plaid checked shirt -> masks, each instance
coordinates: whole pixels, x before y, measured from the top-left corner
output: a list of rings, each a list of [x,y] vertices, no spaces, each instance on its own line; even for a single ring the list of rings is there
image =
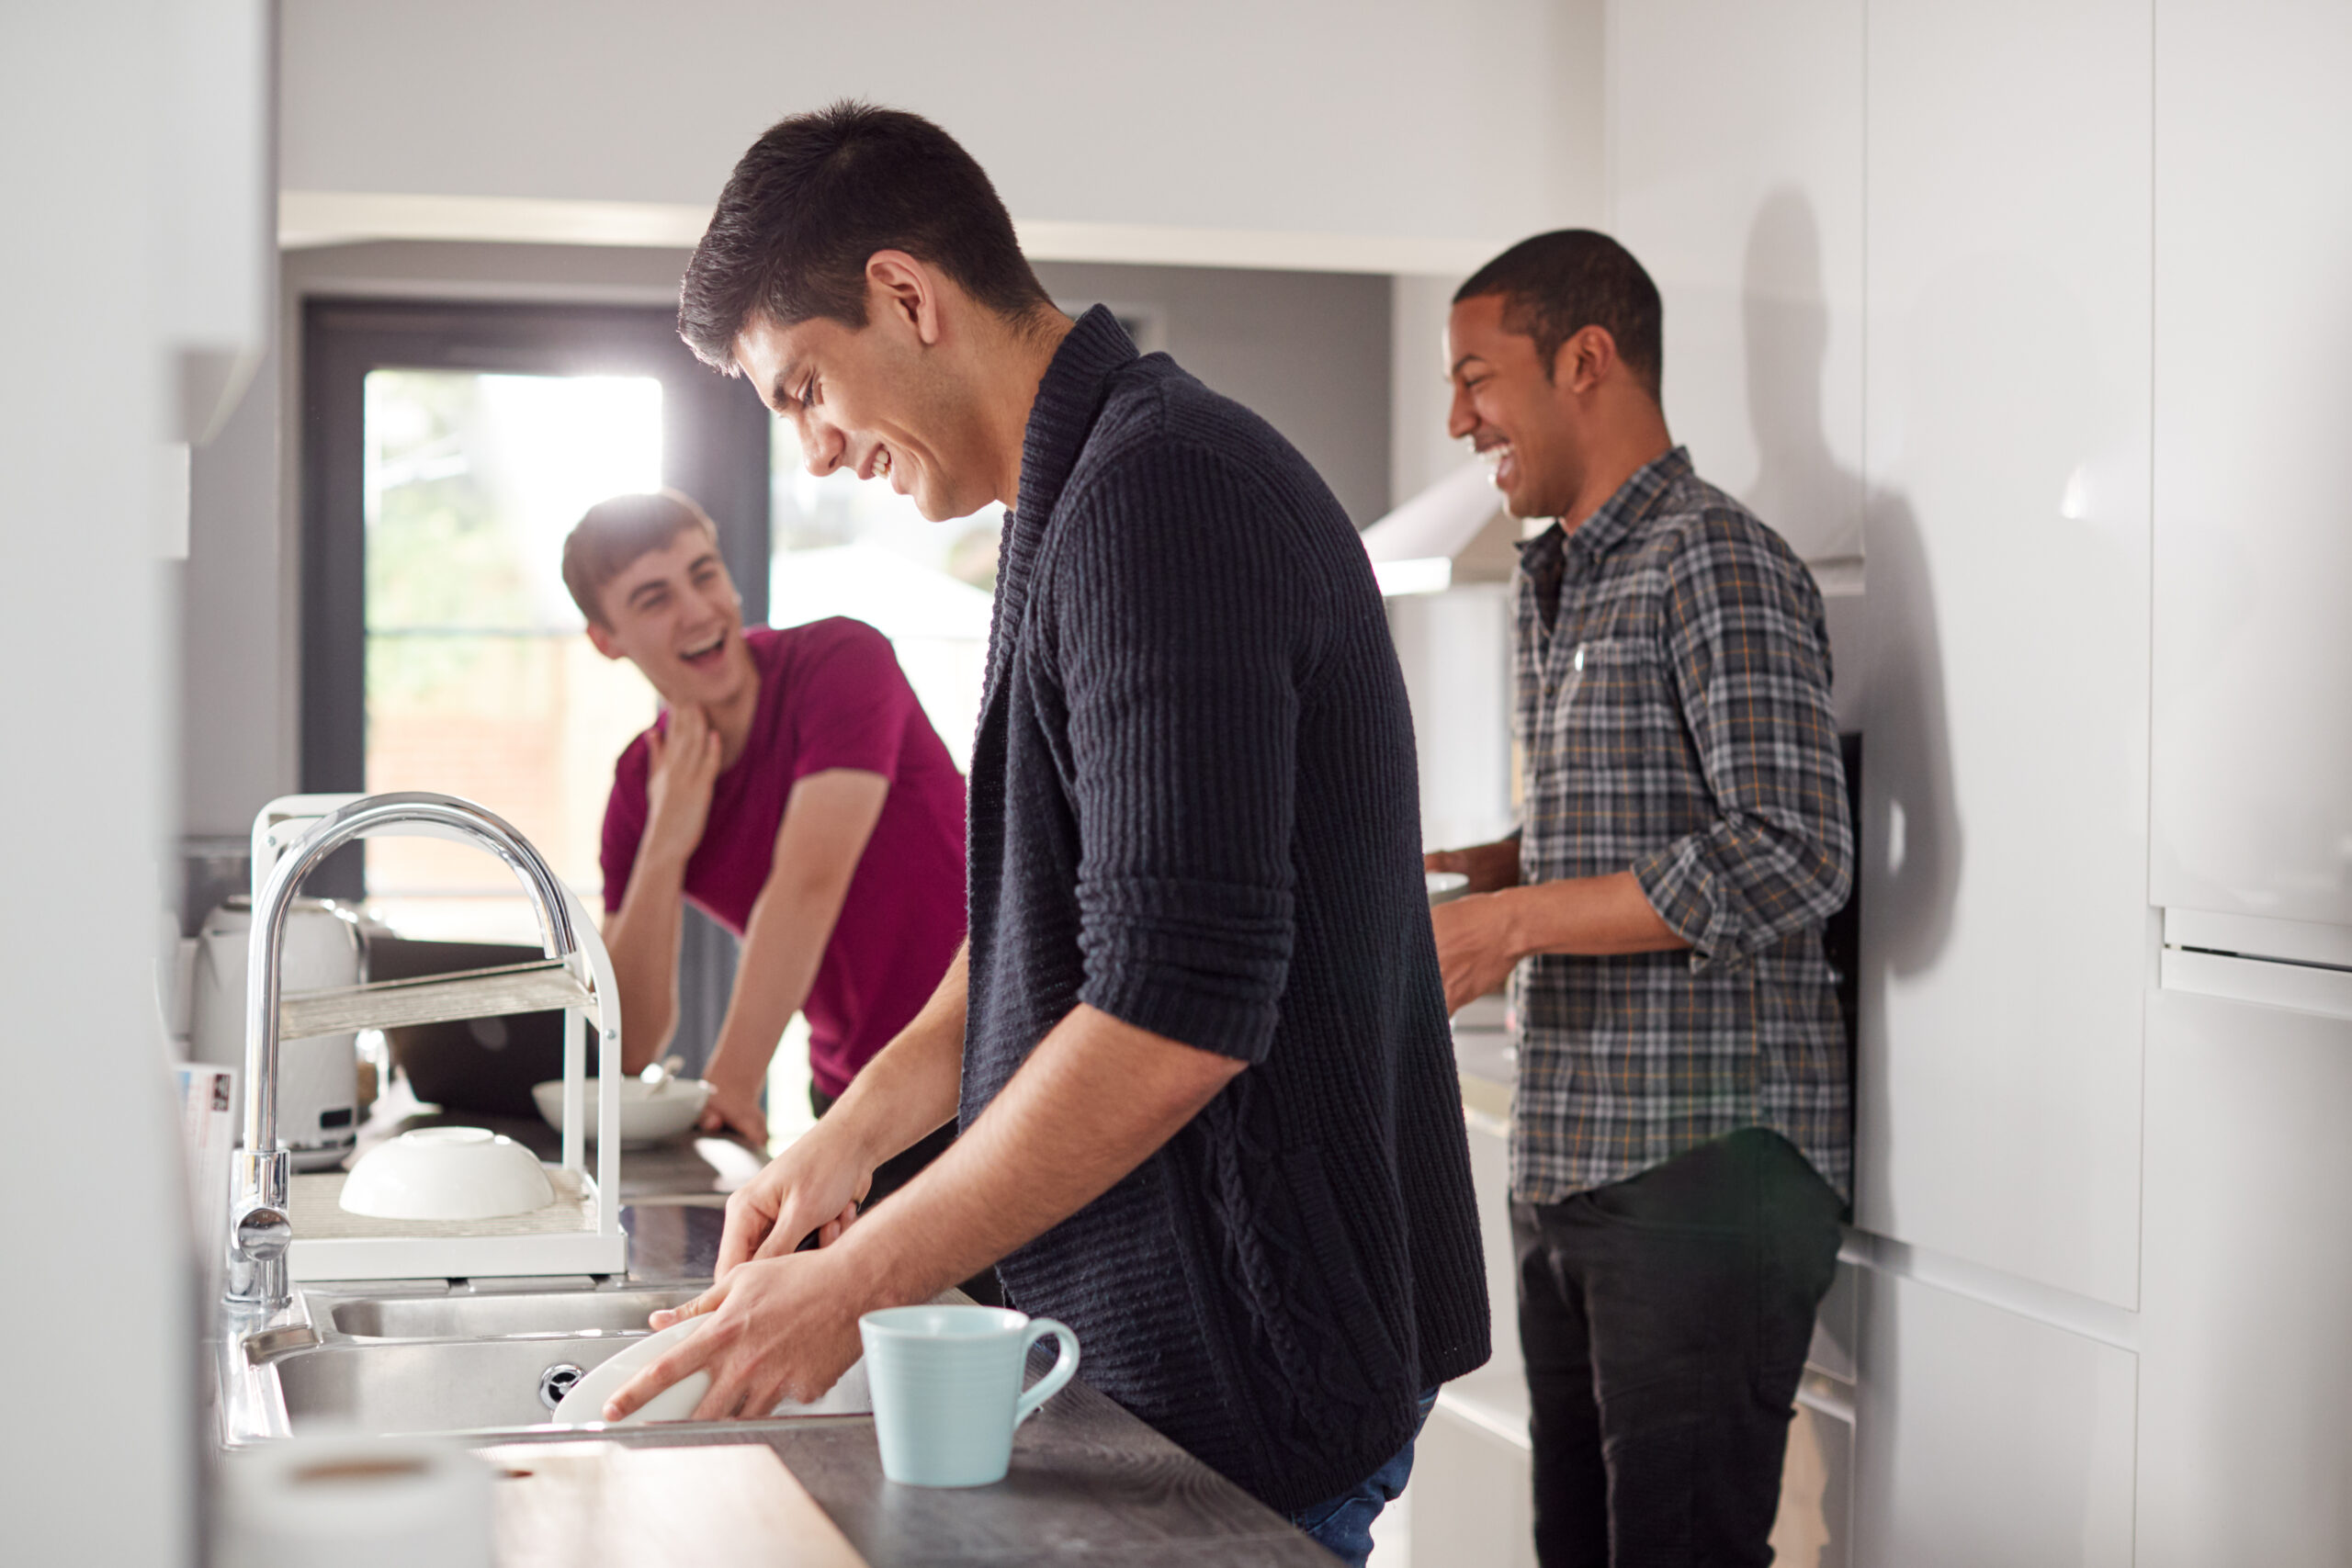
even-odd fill
[[[1516,734],[1523,754],[1522,882],[1634,872],[1653,907],[1691,950],[1611,957],[1535,955],[1519,964],[1510,993],[1519,1048],[1510,1179],[1515,1197],[1543,1203],[1633,1175],[1742,1126],[1761,1125],[1786,1135],[1841,1195],[1851,1196],[1850,1095],[1847,1049],[1821,928],[1847,897],[1853,859],[1822,604],[1811,574],[1788,547],[1736,502],[1697,478],[1679,446],[1645,467],[1572,535],[1555,525],[1524,545],[1517,579]]]

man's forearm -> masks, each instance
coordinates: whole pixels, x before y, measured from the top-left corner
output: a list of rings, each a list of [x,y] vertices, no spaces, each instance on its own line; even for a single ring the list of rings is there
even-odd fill
[[[1506,915],[1506,942],[1516,958],[1540,953],[1566,953],[1597,956],[1677,950],[1690,945],[1655,911],[1631,871],[1600,876],[1566,879],[1515,887],[1497,897]]]
[[[806,1000],[889,790],[887,777],[861,770],[830,769],[799,779],[789,793],[775,840],[771,869],[748,919],[733,993],[706,1076],[723,1089],[741,1093],[753,1091],[762,1078],[786,1022]]]
[[[868,1170],[914,1144],[956,1116],[960,1090],[967,994],[967,952],[960,949],[933,995],[916,1017],[859,1072],[825,1119],[839,1134],[853,1138]]]
[[[1246,1065],[1166,1040],[1081,1005],[1046,1036],[983,1114],[946,1152],[872,1218],[853,1226],[837,1246],[850,1249],[875,1306],[919,1302],[998,1261],[1097,1198],[1172,1137]]]
[[[805,1002],[838,914],[838,899],[829,908],[817,905],[801,889],[772,884],[763,892],[748,921],[729,1007],[705,1073],[707,1079],[739,1089],[752,1089],[762,1080],[786,1025]]]
[[[607,919],[603,934],[620,994],[624,1070],[634,1073],[662,1055],[674,1032],[677,1013],[677,959],[682,920],[684,863],[640,859],[633,867],[621,908]]]

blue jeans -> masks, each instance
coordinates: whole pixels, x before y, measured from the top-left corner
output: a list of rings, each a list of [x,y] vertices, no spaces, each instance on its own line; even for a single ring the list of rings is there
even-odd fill
[[[1402,1493],[1411,1472],[1415,1440],[1430,1410],[1439,1391],[1431,1389],[1419,1395],[1414,1433],[1390,1460],[1347,1493],[1288,1515],[1291,1523],[1351,1568],[1364,1568],[1372,1548],[1371,1528],[1387,1503]]]

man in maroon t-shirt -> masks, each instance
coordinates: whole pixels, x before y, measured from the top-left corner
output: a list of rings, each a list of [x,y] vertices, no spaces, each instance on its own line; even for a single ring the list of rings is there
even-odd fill
[[[630,660],[659,692],[667,712],[620,756],[602,831],[606,939],[621,995],[625,1066],[633,1072],[661,1055],[675,1028],[682,902],[690,898],[744,943],[729,1006],[704,1074],[714,1089],[703,1123],[766,1145],[759,1092],[778,1038],[796,1010],[808,1017],[816,1104],[820,1112],[922,1006],[955,957],[965,933],[965,784],[879,631],[843,617],[787,628],[746,627],[708,516],[685,496],[666,492],[615,498],[590,510],[565,542],[563,574],[600,653]],[[869,1202],[938,1151],[910,1149],[905,1172],[878,1172]]]

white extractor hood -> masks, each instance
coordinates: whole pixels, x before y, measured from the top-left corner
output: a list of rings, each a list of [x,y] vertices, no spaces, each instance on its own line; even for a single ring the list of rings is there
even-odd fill
[[[1515,565],[1522,525],[1504,509],[1486,465],[1474,461],[1397,506],[1363,532],[1362,538],[1385,597],[1441,592],[1457,583],[1507,581]]]

